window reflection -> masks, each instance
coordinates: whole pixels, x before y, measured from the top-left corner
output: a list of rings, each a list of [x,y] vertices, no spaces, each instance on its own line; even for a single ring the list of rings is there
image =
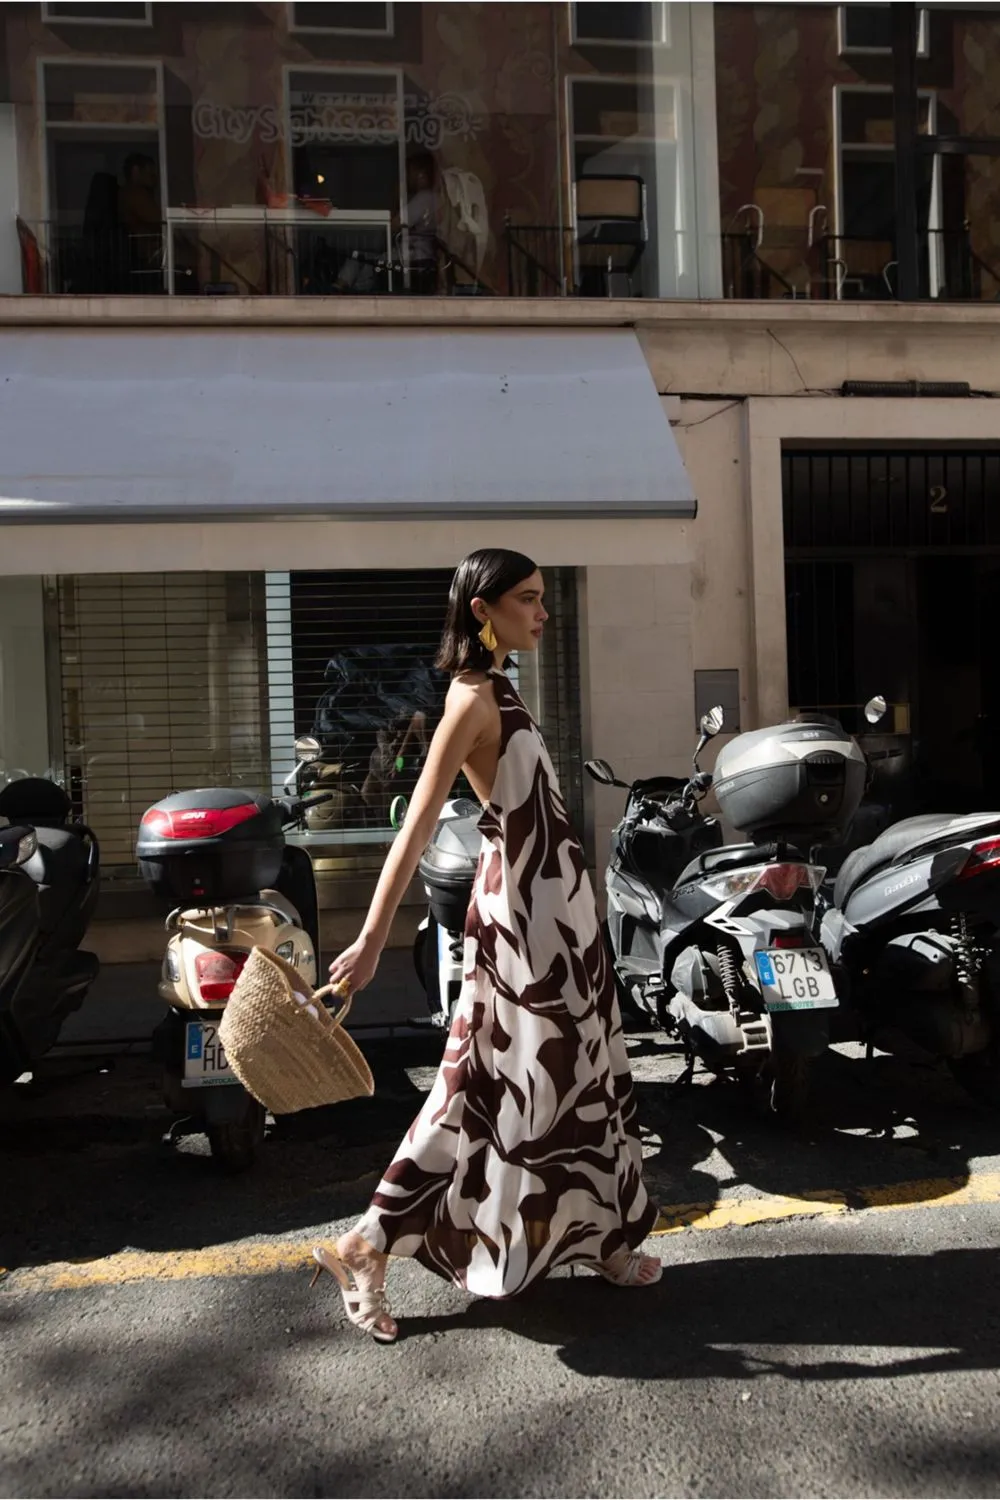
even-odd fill
[[[703,291],[718,243],[700,247],[696,210],[699,172],[708,173],[712,157],[695,151],[692,27],[704,6],[676,4],[593,4],[292,4],[253,8],[154,4],[117,26],[95,6],[89,23],[70,24],[68,7],[33,8],[10,43],[18,142],[44,138],[44,172],[18,147],[22,286],[29,291],[190,295],[684,295]]]

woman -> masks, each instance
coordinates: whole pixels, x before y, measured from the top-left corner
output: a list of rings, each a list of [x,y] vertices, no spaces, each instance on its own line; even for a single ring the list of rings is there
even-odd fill
[[[360,937],[330,965],[331,978],[357,991],[371,983],[395,913],[455,780],[462,769],[484,808],[480,825],[485,839],[466,924],[465,979],[437,1080],[359,1224],[331,1249],[316,1247],[317,1277],[326,1268],[340,1283],[349,1320],[382,1343],[398,1335],[384,1290],[387,1256],[411,1256],[475,1295],[509,1297],[558,1265],[583,1263],[619,1286],[647,1286],[661,1277],[661,1262],[635,1252],[657,1218],[643,1186],[631,1080],[614,987],[581,847],[573,835],[541,735],[501,667],[510,654],[537,649],[546,618],[542,576],[528,557],[492,548],[470,554],[454,574],[438,666],[452,674],[451,686],[403,827],[387,859]]]

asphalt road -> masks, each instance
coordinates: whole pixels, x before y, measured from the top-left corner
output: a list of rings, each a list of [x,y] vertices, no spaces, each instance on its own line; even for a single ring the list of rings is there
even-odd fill
[[[631,1036],[649,1179],[665,1212],[664,1232],[649,1240],[668,1266],[654,1289],[615,1290],[592,1276],[560,1274],[512,1303],[477,1302],[405,1261],[393,1264],[392,1298],[404,1332],[396,1347],[380,1348],[345,1326],[329,1280],[310,1295],[306,1265],[310,1243],[347,1225],[366,1204],[381,1167],[418,1106],[435,1067],[435,1038],[371,1045],[377,1097],[286,1121],[272,1130],[259,1166],[243,1179],[218,1176],[198,1135],[165,1144],[155,1075],[147,1058],[123,1058],[112,1073],[81,1072],[20,1087],[0,1102],[2,1395],[0,1402],[0,1495],[14,1496],[997,1495],[1000,1491],[1000,1288],[996,1258],[1000,1166],[997,1123],[968,1102],[942,1073],[832,1055],[820,1072],[811,1127],[791,1137],[748,1115],[737,1089],[703,1080],[671,1096],[679,1060],[656,1033]]]

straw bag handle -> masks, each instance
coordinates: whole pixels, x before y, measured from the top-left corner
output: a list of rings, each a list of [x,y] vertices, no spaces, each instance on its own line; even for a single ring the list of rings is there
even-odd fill
[[[343,1004],[338,1012],[331,1019],[334,1026],[340,1025],[346,1017],[350,1010],[352,1001],[352,995],[346,980],[341,980],[334,983],[330,983],[315,991],[312,996],[312,1001],[319,1001],[329,994],[334,994],[343,998]]]

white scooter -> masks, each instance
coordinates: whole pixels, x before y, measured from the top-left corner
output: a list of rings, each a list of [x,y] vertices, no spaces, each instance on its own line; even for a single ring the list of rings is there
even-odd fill
[[[483,838],[478,825],[483,812],[477,803],[464,797],[447,801],[435,830],[417,868],[429,903],[428,913],[418,928],[413,951],[415,969],[426,999],[433,1025],[449,1027],[464,977],[464,930]],[[405,808],[400,797],[392,809],[393,826],[400,826]]]
[[[140,823],[136,850],[141,873],[156,893],[175,903],[166,920],[168,939],[157,993],[170,1010],[154,1034],[154,1051],[164,1065],[164,1094],[170,1108],[201,1123],[207,1135],[213,1157],[224,1170],[241,1171],[252,1165],[264,1137],[265,1111],[243,1088],[229,1066],[218,1033],[223,1011],[253,946],[269,948],[294,965],[312,988],[316,985],[319,944],[317,892],[311,859],[305,850],[285,842],[285,829],[303,827],[308,809],[337,795],[280,799],[232,788],[203,788],[169,795],[148,810]],[[320,754],[319,742],[307,737],[296,742],[297,767],[284,784],[301,786],[304,771]]]

